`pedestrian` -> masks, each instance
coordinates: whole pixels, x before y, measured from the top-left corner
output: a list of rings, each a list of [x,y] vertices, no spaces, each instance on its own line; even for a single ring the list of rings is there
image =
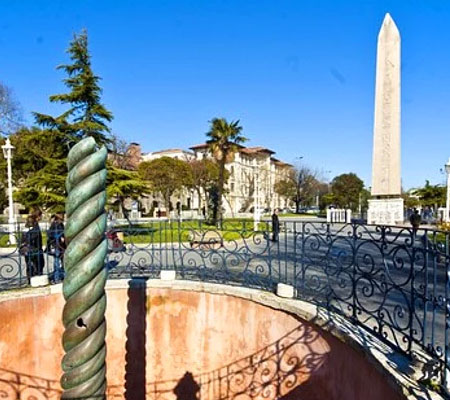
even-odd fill
[[[273,213],[272,216],[272,241],[274,242],[278,242],[280,229],[279,217],[278,216],[279,211],[278,208],[275,208]]]
[[[27,273],[28,283],[30,283],[30,278],[37,275],[42,275],[44,267],[44,258],[42,248],[42,235],[39,227],[37,214],[32,214],[27,217],[25,227],[26,229],[24,233],[23,231],[21,244],[18,252],[25,257]]]
[[[32,210],[31,216],[35,219],[36,223],[39,223],[42,219],[42,210],[41,212],[40,208],[36,208]]]
[[[52,216],[50,228],[47,232],[47,243],[46,252],[54,257],[54,269],[50,279],[51,282],[54,283],[64,279],[64,274],[63,261],[64,253],[66,246],[64,234],[64,224],[63,222],[64,218],[62,214],[58,213]]]
[[[414,236],[415,236],[420,225],[421,221],[421,217],[418,210],[415,207],[412,214],[410,217],[410,222],[412,226]]]

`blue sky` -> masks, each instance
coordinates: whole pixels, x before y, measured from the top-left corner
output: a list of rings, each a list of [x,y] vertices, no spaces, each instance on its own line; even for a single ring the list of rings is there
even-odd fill
[[[209,122],[214,116],[240,120],[250,145],[261,145],[273,149],[278,157],[290,163],[302,155],[305,163],[324,172],[324,177],[329,179],[342,172],[356,172],[369,187],[371,176],[376,40],[385,13],[390,12],[402,35],[402,178],[404,189],[420,185],[427,179],[440,184],[446,178],[439,171],[450,155],[450,1],[418,1],[260,0],[256,1],[234,0],[82,1],[1,0],[0,5],[0,80],[13,88],[29,122],[31,111],[56,114],[63,109],[48,102],[49,95],[66,91],[61,81],[65,76],[54,67],[68,60],[65,51],[73,35],[84,27],[88,29],[94,72],[102,77],[103,102],[115,114],[111,129],[127,140],[141,143],[144,152],[177,147],[185,148],[204,141]]]

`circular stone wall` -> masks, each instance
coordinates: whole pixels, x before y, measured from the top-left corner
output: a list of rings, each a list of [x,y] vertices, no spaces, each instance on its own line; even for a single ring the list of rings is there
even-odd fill
[[[289,314],[243,298],[222,294],[165,288],[148,288],[135,284],[128,288],[108,289],[107,324],[107,360],[108,398],[143,399],[276,399],[335,400],[366,399],[402,399],[399,390],[389,384],[385,376],[359,352],[312,324]],[[61,293],[45,294],[30,293],[0,302],[0,399],[57,399],[60,393],[59,379],[61,375],[60,363],[63,353],[61,342],[62,332],[61,315],[64,302]]]

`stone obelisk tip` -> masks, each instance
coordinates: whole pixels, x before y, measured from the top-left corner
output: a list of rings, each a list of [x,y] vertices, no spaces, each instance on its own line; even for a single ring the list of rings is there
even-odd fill
[[[386,13],[381,27],[379,33],[379,37],[382,36],[388,32],[394,34],[392,35],[400,36],[399,31],[392,17],[389,13]]]

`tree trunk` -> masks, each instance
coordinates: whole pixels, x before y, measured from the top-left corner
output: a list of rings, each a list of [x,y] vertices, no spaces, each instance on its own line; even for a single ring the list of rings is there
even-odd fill
[[[296,211],[297,215],[300,211],[300,201],[301,203],[300,193],[298,189],[297,191],[296,197],[295,199]]]
[[[208,218],[210,213],[209,212],[210,199],[208,194],[208,190],[205,188],[203,188],[204,192],[205,200],[204,199],[205,207],[205,217]]]
[[[231,217],[234,218],[234,213],[233,208],[230,201],[229,200],[226,196],[223,196],[223,197],[229,206],[229,207],[231,211]]]
[[[218,196],[216,209],[213,216],[214,220],[214,225],[217,225],[218,221],[222,221],[222,198],[224,182],[224,174],[225,168],[226,154],[223,154],[222,158],[220,162],[219,171],[218,192]]]
[[[164,199],[164,203],[166,211],[166,217],[170,219],[170,199],[171,195],[170,194],[166,192],[163,197]]]
[[[196,190],[198,197],[198,210],[201,215],[202,213],[202,205],[201,190],[198,186],[196,189]]]
[[[129,218],[129,214],[128,211],[125,206],[125,199],[123,196],[119,196],[119,202],[121,211],[123,215],[130,225],[131,225],[131,222]]]

